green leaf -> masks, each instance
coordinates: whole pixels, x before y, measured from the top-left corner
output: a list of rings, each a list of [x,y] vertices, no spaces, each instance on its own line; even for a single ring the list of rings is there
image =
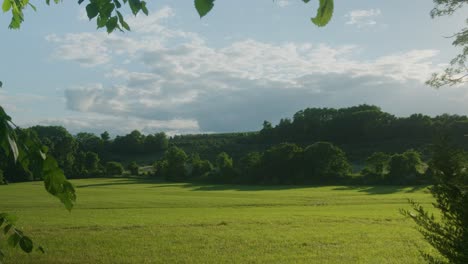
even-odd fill
[[[3,13],[4,12],[8,12],[11,8],[11,0],[4,0],[2,6]]]
[[[19,234],[15,233],[13,233],[13,234],[9,236],[8,241],[7,241],[9,246],[13,247],[17,247],[15,246],[20,242],[21,236]]]
[[[141,3],[141,10],[142,10],[144,14],[148,16],[149,12],[146,6],[146,2],[144,1],[143,1]]]
[[[4,229],[4,234],[7,234],[12,227],[12,224],[9,224],[5,226]]]
[[[125,21],[122,14],[118,11],[117,12],[118,18],[120,23],[122,26],[123,27],[127,30],[130,31],[130,27],[129,26]]]
[[[108,20],[106,24],[107,32],[110,33],[114,31],[117,26],[118,19],[115,15],[114,17],[112,17]]]
[[[97,27],[100,28],[104,27],[106,24],[108,19],[105,17],[98,16],[97,21]]]
[[[34,11],[38,11],[37,10],[36,6],[28,2],[28,4]]]
[[[42,246],[38,246],[40,247],[37,247],[37,250],[44,254],[45,252],[44,248]]]
[[[7,135],[7,138],[11,149],[13,153],[15,163],[17,160],[19,155],[19,151],[16,143],[13,139],[11,139],[10,135]]]
[[[334,8],[334,1],[332,0],[319,0],[320,2],[319,7],[317,11],[317,16],[313,18],[311,18],[311,21],[316,25],[320,27],[322,27],[328,24],[332,17]]]
[[[86,8],[87,15],[90,20],[97,16],[99,13],[99,8],[97,4],[95,3],[91,3],[87,5]]]
[[[62,170],[58,167],[57,163],[49,154],[43,164],[43,172],[44,184],[47,191],[51,194],[57,197],[65,206],[68,210],[72,210],[73,204],[76,200],[76,196],[74,188],[72,184],[68,181],[64,175]]]
[[[136,15],[140,11],[141,7],[141,1],[139,0],[128,0],[128,2],[133,14]]]
[[[23,236],[19,242],[20,246],[20,247],[24,252],[28,253],[32,252],[33,248],[33,244],[32,240],[28,237],[27,236]]]
[[[195,7],[199,15],[201,19],[203,17],[210,12],[214,5],[214,0],[195,0]]]

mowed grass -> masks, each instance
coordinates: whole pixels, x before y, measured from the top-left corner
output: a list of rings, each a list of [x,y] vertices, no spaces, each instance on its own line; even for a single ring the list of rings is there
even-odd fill
[[[7,249],[6,263],[380,263],[424,263],[417,250],[428,250],[428,246],[416,230],[414,223],[399,214],[399,208],[408,208],[407,198],[415,199],[429,207],[432,200],[425,187],[345,187],[341,186],[311,187],[278,186],[274,187],[219,185],[201,185],[157,183],[133,179],[95,179],[73,181],[77,189],[78,199],[76,207],[69,214],[54,196],[47,195],[41,182],[13,184],[0,187],[0,210],[16,214],[19,218],[18,225],[38,243],[46,249],[46,255],[38,252],[28,255],[17,250]]]

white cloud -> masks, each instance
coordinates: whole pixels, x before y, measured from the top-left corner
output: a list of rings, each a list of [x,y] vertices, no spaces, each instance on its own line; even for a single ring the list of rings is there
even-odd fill
[[[100,115],[99,119],[78,119],[72,122],[69,118],[67,125],[85,129],[101,128],[100,124],[114,125],[120,129],[119,122],[130,123],[129,127],[153,129],[159,128],[177,132],[204,131],[233,131],[258,128],[264,119],[272,120],[291,115],[299,109],[316,106],[338,107],[364,103],[377,104],[394,113],[418,112],[425,107],[437,111],[450,100],[467,97],[463,90],[451,90],[446,93],[446,99],[441,99],[436,91],[424,86],[423,82],[438,67],[431,62],[439,51],[433,50],[412,50],[365,60],[357,58],[360,48],[352,45],[331,46],[317,43],[293,43],[273,44],[250,39],[234,42],[226,46],[216,48],[209,46],[199,34],[174,29],[164,26],[162,21],[175,15],[170,8],[165,8],[147,17],[136,17],[131,23],[135,33],[127,34],[76,33],[63,36],[50,35],[48,40],[57,45],[61,56],[54,55],[59,59],[75,61],[85,66],[112,65],[112,69],[105,74],[108,79],[96,84],[86,84],[69,88],[65,93],[67,108],[90,115]],[[74,48],[80,48],[88,52],[77,53]],[[375,10],[361,15],[381,13]],[[359,13],[353,18],[358,22]],[[456,107],[466,107],[459,103]],[[95,52],[97,45],[101,49]]]
[[[66,127],[73,134],[84,131],[88,131],[96,134],[100,134],[104,131],[109,131],[114,135],[124,135],[134,130],[138,130],[145,134],[150,134],[161,131],[164,131],[170,135],[185,133],[196,133],[200,132],[199,126],[197,120],[183,119],[159,120],[151,120],[132,117],[91,114],[85,116],[81,115],[73,115],[62,118],[51,118],[28,124],[27,122],[24,126],[43,125],[58,125]]]
[[[276,2],[279,7],[285,7],[290,5],[291,4],[289,0],[277,0]]]
[[[379,9],[369,9],[367,10],[353,10],[349,12],[349,13],[344,16],[348,18],[348,20],[345,24],[351,25],[355,25],[359,27],[371,26],[375,26],[377,23],[376,18],[380,16],[381,14],[381,10]]]

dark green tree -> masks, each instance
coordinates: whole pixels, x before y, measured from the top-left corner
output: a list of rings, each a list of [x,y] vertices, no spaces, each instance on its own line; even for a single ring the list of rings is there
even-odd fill
[[[376,152],[369,156],[366,160],[366,166],[362,172],[363,177],[366,184],[378,184],[384,182],[386,172],[387,174],[389,161],[391,156],[385,153],[381,152]]]
[[[171,147],[165,152],[164,159],[165,162],[160,165],[162,165],[161,170],[163,176],[166,180],[175,181],[179,182],[180,181],[186,181],[189,175],[188,172],[188,168],[187,164],[188,158],[187,154],[181,149],[177,147]]]
[[[251,152],[246,155],[240,159],[238,167],[239,182],[243,183],[256,183],[260,182],[261,178],[261,170],[262,154],[258,152]]]
[[[413,210],[402,210],[402,213],[415,221],[420,231],[428,243],[432,245],[440,254],[442,258],[438,256],[422,252],[424,258],[430,263],[446,263],[461,264],[468,263],[468,173],[466,169],[468,164],[468,159],[466,154],[461,150],[452,144],[447,143],[447,139],[435,144],[433,155],[429,165],[431,171],[435,180],[435,184],[429,189],[436,202],[432,204],[440,214],[440,218],[429,212],[421,205],[414,201],[410,201]]]
[[[190,157],[191,170],[190,177],[196,179],[206,178],[211,171],[212,173],[213,167],[213,166],[210,161],[201,159],[199,155],[197,154],[192,154],[191,159]]]
[[[133,175],[138,176],[139,174],[139,168],[138,164],[134,161],[130,163],[127,167],[127,168],[130,172],[132,176]]]
[[[123,174],[124,170],[124,169],[121,163],[113,161],[106,163],[106,172],[108,176],[119,176]]]
[[[392,155],[389,161],[388,166],[389,172],[385,177],[387,182],[391,184],[403,185],[423,183],[424,178],[422,178],[423,174],[421,171],[421,166],[423,166],[423,162],[421,160],[419,152],[413,150],[409,150],[401,154],[396,154]]]
[[[302,182],[302,174],[301,169],[303,154],[303,149],[295,144],[287,143],[282,143],[274,146],[265,151],[261,163],[261,173],[263,180],[259,183],[268,184],[290,184]]]
[[[216,177],[216,181],[218,181],[224,183],[231,183],[234,179],[235,175],[234,168],[234,164],[232,159],[226,152],[222,152],[217,155],[216,160],[216,173],[218,174]]]
[[[307,147],[304,151],[304,157],[303,161],[305,173],[306,181],[317,183],[327,183],[335,181],[347,175],[352,170],[344,152],[339,148],[328,142],[317,142]]]

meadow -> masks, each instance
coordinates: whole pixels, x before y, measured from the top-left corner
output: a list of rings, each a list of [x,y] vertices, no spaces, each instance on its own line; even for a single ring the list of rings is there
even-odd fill
[[[53,197],[46,193],[41,182],[18,183],[0,187],[0,207],[3,211],[16,214],[19,218],[18,225],[38,243],[46,249],[46,254],[35,252],[29,255],[14,249],[6,249],[6,263],[380,263],[424,263],[418,252],[430,248],[415,228],[415,224],[399,213],[399,208],[408,208],[407,198],[415,199],[428,207],[433,200],[425,187],[364,186],[360,187],[338,186],[317,187],[313,186],[247,186],[152,182],[139,179],[109,178],[99,179],[73,180],[78,196],[77,205],[70,213]]]

